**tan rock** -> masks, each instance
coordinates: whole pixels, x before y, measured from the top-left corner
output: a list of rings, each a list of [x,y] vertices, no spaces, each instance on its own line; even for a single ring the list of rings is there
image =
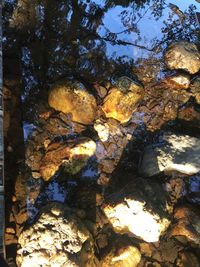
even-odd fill
[[[170,87],[168,88],[179,89],[188,89],[190,85],[190,79],[189,75],[183,74],[178,74],[180,75],[175,75],[167,77],[163,80],[164,83],[168,86]]]
[[[18,267],[23,267],[32,266],[37,267],[42,266],[55,267],[77,267],[81,266],[92,267],[96,266],[94,252],[94,242],[92,236],[83,222],[67,207],[58,203],[52,203],[42,209],[37,221],[32,225],[27,228],[21,234],[18,241],[19,243],[16,262]]]
[[[126,186],[119,191],[112,194],[105,202],[102,208],[108,220],[112,226],[115,232],[121,234],[127,234],[130,236],[135,236],[147,242],[158,242],[160,237],[165,231],[169,227],[169,223],[166,204],[167,200],[162,188],[161,189],[160,185],[146,180],[144,182],[141,178],[137,178],[131,183]],[[158,207],[157,203],[159,202],[161,205],[161,198],[163,204]],[[153,200],[152,195],[155,195]],[[149,205],[149,208],[146,207]]]
[[[65,167],[68,168],[68,171],[74,174],[78,172],[84,166],[90,156],[94,155],[96,149],[96,145],[95,142],[90,139],[86,138],[81,138],[76,140],[69,140],[64,143],[60,142],[54,143],[49,145],[46,152],[44,157],[42,158],[40,166],[40,173],[45,181],[48,181],[59,169],[62,164],[65,164]]]
[[[199,71],[200,67],[200,54],[196,45],[192,43],[181,41],[170,45],[165,54],[165,61],[169,69],[182,69],[187,71],[192,74],[196,73]]]
[[[94,121],[96,114],[97,106],[96,101],[93,95],[89,94],[89,93],[84,86],[84,85],[77,81],[72,82],[66,81],[68,82],[62,81],[54,85],[49,94],[48,101],[49,105],[56,110],[65,113],[71,113],[73,121],[88,125],[89,124],[90,124]]]
[[[117,120],[121,123],[125,123],[129,121],[132,115],[132,114],[136,108],[138,103],[143,97],[143,90],[142,86],[137,84],[127,77],[121,77],[119,81],[118,82],[118,87],[114,87],[110,89],[109,93],[106,97],[103,104],[102,109],[104,112],[106,117],[109,118],[113,118]]]
[[[191,252],[189,251],[183,251],[179,253],[179,256],[177,262],[176,267],[195,267],[199,266],[199,262],[198,258]]]
[[[170,236],[174,236],[176,237],[181,236],[185,237],[187,241],[198,245],[200,244],[200,215],[199,210],[190,205],[179,206],[175,211],[174,216],[176,222],[172,227],[170,232]]]
[[[96,130],[101,141],[104,142],[108,140],[109,136],[110,132],[109,134],[109,126],[105,123],[99,122],[101,121],[96,121],[94,125],[94,129]]]
[[[135,247],[130,245],[128,246],[122,247],[118,249],[114,249],[102,260],[101,265],[103,267],[113,266],[114,267],[137,267],[141,259],[141,255],[139,250]]]

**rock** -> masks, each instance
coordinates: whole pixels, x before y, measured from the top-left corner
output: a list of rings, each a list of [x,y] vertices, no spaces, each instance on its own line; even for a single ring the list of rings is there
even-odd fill
[[[170,87],[168,88],[179,89],[188,89],[190,85],[190,79],[189,75],[183,74],[178,74],[180,75],[175,75],[167,77],[161,82],[163,82],[168,86]]]
[[[107,88],[105,88],[105,87],[98,84],[99,83],[94,83],[94,85],[93,85],[96,90],[98,95],[100,98],[104,98],[106,96],[107,92]]]
[[[69,140],[65,142],[59,142],[53,143],[48,146],[45,154],[41,161],[40,168],[40,173],[45,181],[47,181],[59,170],[60,166],[64,164],[65,170],[73,174],[79,172],[85,165],[89,157],[93,156],[95,152],[96,148],[95,142],[90,139],[86,138],[78,138],[75,140]]]
[[[140,167],[139,168],[139,172],[143,175],[149,177],[160,173],[164,171],[168,172],[170,171],[174,171],[189,175],[195,174],[195,173],[199,172],[200,168],[200,160],[199,156],[200,150],[200,139],[186,135],[178,135],[170,133],[167,133],[160,137],[160,142],[146,147],[143,156]]]
[[[199,261],[198,259],[192,252],[188,251],[181,251],[179,254],[178,261],[177,259],[176,267],[198,267],[199,265]]]
[[[184,107],[180,109],[179,108],[178,114],[178,118],[182,120],[189,121],[195,121],[195,126],[198,120],[199,122],[200,120],[200,112],[199,112],[196,110],[195,110],[194,106],[187,106],[189,107]]]
[[[165,194],[162,188],[159,184],[153,183],[139,178],[133,183],[129,184],[124,188],[118,192],[111,195],[106,201],[102,208],[113,228],[116,233],[125,234],[125,233],[131,236],[135,236],[142,239],[147,242],[157,242],[160,236],[167,228],[169,224],[166,205],[167,199]]]
[[[16,260],[18,267],[24,267],[31,266],[35,267],[44,266],[49,267],[78,266],[95,266],[95,261],[93,245],[93,240],[91,235],[85,226],[76,215],[74,215],[70,209],[63,205],[58,203],[52,203],[42,209],[38,219],[35,223],[22,232],[19,238],[19,247]]]
[[[184,182],[182,178],[174,178],[170,179],[170,180],[166,182],[165,187],[166,185],[166,190],[169,194],[170,199],[172,203],[176,204],[179,199],[183,196],[183,192],[185,188],[183,187],[185,186]]]
[[[123,247],[122,247],[118,249],[114,248],[101,262],[101,266],[104,267],[112,266],[115,267],[137,267],[141,259],[141,255],[139,250],[135,247],[131,245]]]
[[[164,56],[165,58],[166,65],[167,65],[169,69],[182,69],[192,74],[196,73],[199,71],[200,67],[200,54],[196,45],[192,43],[184,42],[186,41],[180,41],[182,42],[177,42],[169,46]]]
[[[197,103],[198,104],[200,104],[200,78],[199,76],[194,80],[193,81],[191,85],[191,89],[193,96],[194,96]]]
[[[188,202],[193,203],[199,205],[200,205],[200,175],[198,172],[198,174],[193,176],[188,179],[186,179],[185,183],[184,192],[184,196],[187,200]]]
[[[199,246],[200,244],[200,214],[199,210],[190,205],[186,205],[178,207],[177,207],[174,213],[175,223],[172,227],[170,232],[170,236],[174,236],[176,237],[181,236],[185,237],[188,242],[195,244]]]
[[[104,102],[102,108],[107,118],[113,118],[117,120],[121,123],[125,123],[129,121],[140,100],[143,98],[143,87],[137,83],[127,77],[124,76],[119,79],[117,85],[116,83],[117,86],[110,89],[108,94],[104,100]]]
[[[93,95],[89,94],[84,85],[81,83],[77,81],[72,82],[68,81],[67,82],[63,81],[60,82],[55,84],[51,90],[49,94],[48,100],[49,106],[53,108],[58,111],[60,111],[64,113],[71,113],[73,121],[88,125],[88,124],[92,124],[95,118],[96,114],[97,106],[96,101]]]
[[[99,249],[105,248],[108,244],[108,238],[106,234],[99,234],[97,237],[96,242],[98,246]]]
[[[94,129],[96,130],[101,141],[104,142],[108,140],[109,136],[109,126],[105,123],[101,123],[100,121],[96,121],[94,125]]]

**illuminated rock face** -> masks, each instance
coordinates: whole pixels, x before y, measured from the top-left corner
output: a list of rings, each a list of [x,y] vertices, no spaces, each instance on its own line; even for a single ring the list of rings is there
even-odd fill
[[[161,187],[158,187],[153,184],[144,183],[142,179],[138,179],[138,184],[130,184],[125,188],[118,192],[113,194],[106,202],[106,203],[103,207],[104,212],[116,233],[125,234],[125,233],[131,236],[135,236],[142,239],[147,242],[157,242],[162,234],[166,230],[170,223],[167,217],[166,208],[165,206],[167,202],[161,189]],[[163,202],[160,201],[163,196]],[[159,197],[163,194],[161,198]]]
[[[133,113],[137,106],[138,102],[142,99],[143,95],[143,90],[142,86],[137,84],[133,81],[127,77],[121,77],[118,82],[116,87],[111,88],[107,97],[105,98],[104,103],[102,109],[104,112],[106,117],[108,118],[112,118],[117,120],[121,123],[125,123],[129,121]]]
[[[122,247],[118,249],[114,249],[102,260],[101,265],[103,267],[113,266],[114,267],[137,267],[141,259],[141,255],[139,250],[135,247],[130,245],[128,246]]]
[[[109,205],[104,208],[104,211],[115,231],[115,232],[123,234],[124,233],[133,234],[147,242],[157,242],[161,234],[165,231],[169,224],[169,221],[166,219],[162,219],[157,215],[145,210],[145,203],[135,200],[127,198],[121,203],[119,203],[114,206]]]
[[[72,119],[73,121],[88,125],[88,124],[92,124],[95,118],[96,114],[97,106],[96,101],[93,95],[89,94],[89,93],[86,89],[83,84],[77,81],[71,82],[68,81],[66,82],[63,81],[54,85],[49,94],[48,100],[49,106],[53,108],[58,111],[60,111],[64,113],[69,113],[72,115]]]
[[[95,262],[93,247],[93,240],[90,233],[81,221],[74,215],[72,213],[70,209],[65,207],[61,204],[56,203],[52,203],[43,209],[37,222],[21,233],[18,241],[20,246],[17,252],[17,267],[25,267],[29,266],[36,267],[44,266],[49,267],[60,267],[67,266],[71,267],[88,266],[95,266],[94,260]]]
[[[109,134],[109,127],[107,123],[104,123],[104,124],[99,121],[96,121],[94,125],[94,128],[98,134],[99,138],[102,142],[106,142],[108,140],[109,136],[110,132]]]
[[[200,139],[186,135],[177,135],[168,133],[164,135],[160,143],[156,144],[152,146],[148,146],[145,150],[140,168],[140,173],[145,176],[152,176],[158,174],[163,171],[169,172],[172,171],[176,171],[184,174],[191,175],[199,172],[200,168]]]
[[[185,42],[181,41],[183,42],[178,42],[171,45],[170,45],[165,54],[165,62],[169,69],[182,69],[189,72],[189,73],[193,74],[198,72],[200,68],[200,54],[196,45],[192,43]]]
[[[62,164],[64,164],[66,169],[70,173],[74,174],[80,171],[85,165],[89,157],[93,156],[96,150],[96,146],[95,142],[90,139],[86,138],[80,138],[76,140],[69,140],[65,142],[60,142],[54,143],[49,145],[45,154],[41,161],[40,168],[40,173],[45,181],[48,181],[59,169]]]
[[[178,74],[180,75],[176,75],[170,76],[164,79],[163,81],[169,88],[169,89],[173,88],[171,89],[188,89],[190,85],[190,79],[189,75],[183,74]]]

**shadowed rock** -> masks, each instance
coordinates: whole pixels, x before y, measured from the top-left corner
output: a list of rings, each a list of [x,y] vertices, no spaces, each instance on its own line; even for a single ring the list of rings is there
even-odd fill
[[[160,143],[152,145],[146,147],[141,164],[139,168],[139,172],[143,175],[149,177],[160,173],[164,171],[168,172],[172,171],[176,171],[184,174],[191,175],[196,173],[200,171],[200,139],[186,135],[178,135],[167,133],[163,137]]]

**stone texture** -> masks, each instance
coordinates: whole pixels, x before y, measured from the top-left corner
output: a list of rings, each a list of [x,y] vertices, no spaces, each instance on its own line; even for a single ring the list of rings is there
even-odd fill
[[[135,247],[130,245],[128,246],[122,247],[118,249],[114,248],[101,262],[101,266],[104,267],[112,266],[115,267],[137,267],[141,259],[141,255],[139,250]]]
[[[105,99],[102,108],[107,118],[113,118],[117,120],[121,123],[125,123],[129,121],[132,115],[132,114],[136,108],[138,103],[143,97],[143,87],[140,85],[136,83],[127,77],[126,78],[125,76],[120,78],[117,84],[116,83],[117,86],[110,89],[108,94]]]
[[[193,96],[194,96],[197,103],[200,104],[200,76],[199,76],[193,80],[191,84],[191,89]]]
[[[161,186],[157,184],[149,182],[145,182],[141,179],[137,179],[137,184],[136,182],[129,184],[124,188],[120,191],[113,194],[110,197],[103,206],[103,210],[105,214],[110,222],[113,228],[116,233],[125,234],[125,233],[131,236],[136,236],[142,239],[147,242],[157,242],[161,234],[166,230],[169,225],[169,222],[166,210],[167,210],[166,205],[167,199]]]
[[[109,137],[109,127],[107,123],[102,123],[102,122],[97,120],[94,125],[94,128],[98,134],[100,140],[103,142],[107,141]]]
[[[174,236],[176,237],[180,236],[185,237],[186,240],[191,243],[195,244],[199,246],[200,244],[200,215],[199,210],[190,205],[184,205],[176,208],[174,215],[175,221],[174,225],[172,227],[170,232],[170,236]]]
[[[54,85],[49,94],[48,101],[49,105],[56,110],[65,113],[69,113],[72,115],[72,119],[73,121],[88,125],[88,124],[92,124],[95,118],[97,106],[96,101],[93,95],[89,94],[89,93],[84,86],[84,85],[77,81],[71,82],[67,81],[67,82],[62,81]]]
[[[179,257],[176,264],[176,267],[198,267],[199,265],[199,261],[198,259],[192,252],[188,251],[183,251],[179,253]]]
[[[69,208],[58,203],[51,203],[42,210],[38,219],[35,223],[22,232],[19,238],[19,248],[17,252],[17,267],[26,267],[28,266],[37,267],[43,266],[48,267],[58,267],[71,266],[75,267],[86,266],[96,266],[93,248],[93,240],[90,233],[84,225],[72,212]]]
[[[174,75],[166,77],[162,82],[164,82],[169,88],[170,90],[170,88],[177,89],[188,89],[190,85],[190,79],[189,75],[183,74],[176,74],[178,75]]]
[[[165,62],[169,69],[182,69],[192,74],[196,73],[199,71],[200,67],[200,54],[196,45],[192,43],[182,41],[173,44],[169,46],[165,54]]]
[[[189,175],[195,174],[195,173],[199,172],[200,168],[200,160],[199,156],[200,150],[200,139],[186,135],[178,135],[170,133],[165,133],[158,144],[151,145],[146,147],[139,170],[140,173],[145,176],[152,176],[160,173],[163,171],[169,172],[174,171]]]
[[[93,156],[95,152],[96,148],[95,142],[90,139],[86,138],[78,138],[75,140],[69,140],[65,142],[59,142],[53,143],[48,146],[45,154],[41,161],[40,168],[40,173],[45,181],[48,181],[59,169],[62,164],[64,164],[66,170],[71,173],[74,174],[80,171],[85,165],[89,157]]]

